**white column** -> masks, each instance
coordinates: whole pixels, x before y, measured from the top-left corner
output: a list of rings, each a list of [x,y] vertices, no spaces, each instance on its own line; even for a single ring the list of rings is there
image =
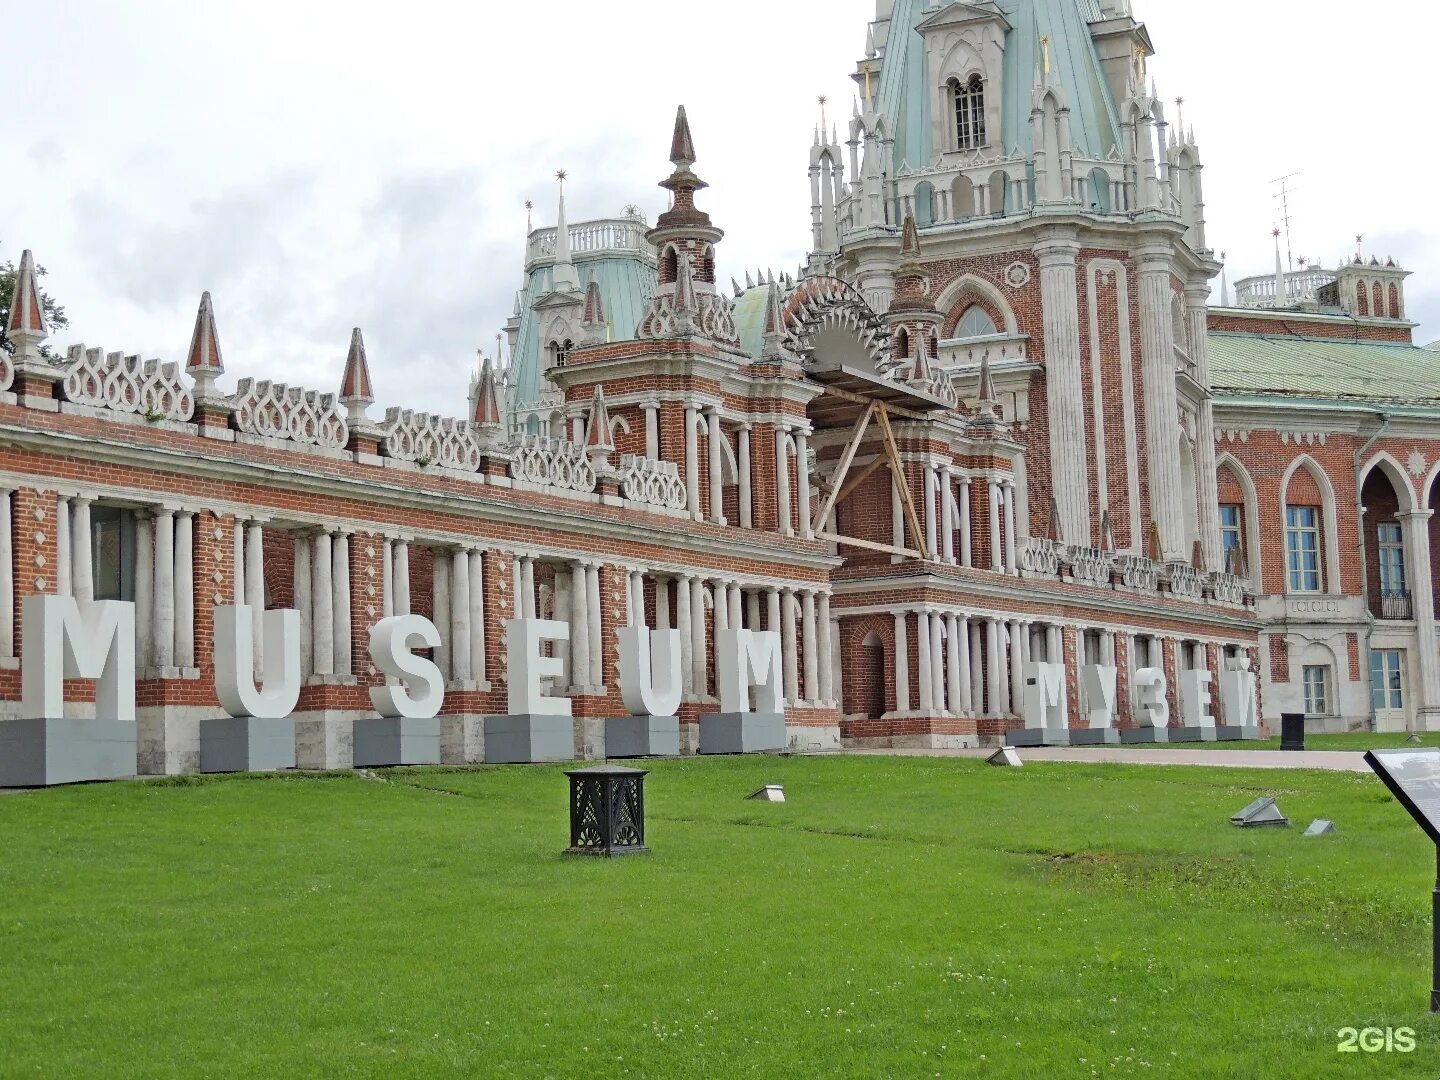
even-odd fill
[[[136,546],[135,591],[136,672],[148,672],[153,664],[154,612],[154,533],[151,518],[137,514],[135,524]],[[3,609],[13,617],[13,595],[12,603]],[[8,527],[3,534],[7,542],[10,535]],[[5,501],[7,515],[9,510],[8,492]],[[11,643],[13,648],[13,620]]]
[[[1082,363],[1076,266],[1080,247],[1072,231],[1058,230],[1044,237],[1033,249],[1039,261],[1047,383],[1046,405],[1049,418],[1052,486],[1059,512],[1062,539],[1069,543],[1089,543],[1089,460],[1085,437],[1085,401],[1082,383]],[[1170,361],[1171,400],[1174,413],[1173,357]],[[1177,445],[1173,441],[1168,450],[1173,459],[1177,456]],[[1057,168],[1057,162],[1047,161],[1048,167]]]
[[[586,568],[586,599],[589,646],[589,685],[598,689],[605,685],[603,643],[603,614],[599,576],[600,566],[598,562],[590,562]]]
[[[533,619],[537,617],[537,597],[535,584],[534,559],[528,555],[520,559],[521,596],[520,601],[522,618]]]
[[[751,474],[751,448],[750,443],[751,433],[749,425],[745,424],[739,428],[738,437],[737,467],[738,499],[740,527],[748,530],[753,527],[752,485]]]
[[[958,681],[957,699],[961,711],[967,713],[975,712],[973,688],[971,677],[971,630],[968,618],[962,616],[957,619],[956,651],[957,655]]]
[[[471,667],[472,678],[483,685],[488,679],[486,652],[487,646],[484,600],[484,552],[480,550],[468,551]]]
[[[682,681],[690,695],[699,696],[701,692],[695,688],[693,656],[693,644],[690,577],[686,576],[674,578],[675,594],[676,622],[675,627],[679,632],[681,641],[681,669]],[[703,610],[697,618],[703,623]]]
[[[314,533],[311,567],[313,632],[312,655],[314,674],[318,676],[328,676],[335,674],[334,653],[334,626],[332,572],[333,547],[330,535],[322,530]]]
[[[1169,242],[1139,251],[1139,287],[1144,410],[1150,498],[1153,519],[1158,523],[1162,545],[1161,558],[1187,557],[1178,447],[1180,435],[1175,374],[1173,305],[1175,296],[1171,284],[1171,252]]]
[[[802,638],[804,693],[804,700],[812,704],[820,700],[819,679],[819,641],[815,595],[813,591],[807,590],[802,595]]]
[[[766,591],[766,624],[764,629],[769,632],[778,632],[781,628],[781,602],[779,590],[773,588]]]
[[[703,580],[697,576],[688,579],[691,596],[691,631],[692,635],[691,660],[693,667],[692,678],[696,696],[705,697],[708,692],[706,640],[706,618],[704,605],[705,591]]]
[[[194,513],[182,510],[175,518],[175,591],[176,665],[182,669],[196,669],[195,636],[194,544],[193,539]],[[88,552],[90,545],[88,539],[88,504],[84,504],[86,527],[83,533],[77,531],[76,552],[82,547]],[[84,572],[87,592],[93,597],[93,583],[87,557]],[[77,559],[77,579],[80,575],[81,568]],[[77,503],[77,522],[82,506]]]
[[[741,629],[743,625],[743,601],[742,592],[738,583],[732,582],[727,586],[727,592],[729,603],[729,617],[728,621],[730,629]]]
[[[56,506],[56,522],[55,531],[57,548],[56,563],[54,570],[57,596],[69,596],[73,594],[73,588],[71,576],[72,567],[71,544],[71,524],[70,501],[68,497],[58,496]]]
[[[910,712],[907,622],[908,615],[903,611],[895,614],[894,651],[896,711],[899,715]]]
[[[335,536],[332,563],[332,575],[335,592],[333,610],[335,633],[334,663],[337,674],[350,675],[353,671],[351,590],[349,562],[349,534],[341,532]]]
[[[656,460],[660,458],[659,445],[659,426],[658,421],[659,407],[658,403],[648,403],[643,405],[645,416],[645,423],[646,457]]]
[[[789,536],[793,534],[791,507],[791,495],[787,449],[788,431],[784,425],[776,425],[776,475],[779,530],[782,535]]]
[[[405,538],[394,541],[394,567],[393,574],[395,595],[393,615],[405,615],[411,613],[409,544]]]
[[[174,562],[174,511],[164,507],[157,509],[154,524],[155,543],[154,548],[154,613],[153,657],[156,668],[171,668],[175,666],[174,649],[175,633]]]
[[[933,656],[931,648],[930,620],[928,612],[921,610],[916,612],[917,641],[916,645],[919,712],[925,716],[934,713],[935,707],[933,694],[934,684],[932,665]]]
[[[942,486],[941,491],[941,556],[945,564],[955,565],[954,541],[956,512],[954,497],[954,481],[949,469],[944,469],[939,475]]]
[[[1412,613],[1416,623],[1418,664],[1417,730],[1429,730],[1432,718],[1440,708],[1440,657],[1437,653],[1437,638],[1433,584],[1433,570],[1430,557],[1430,522],[1433,512],[1429,508],[1400,514],[1407,581],[1412,597]]]
[[[944,658],[944,636],[943,617],[938,613],[929,613],[930,625],[931,671],[933,683],[932,693],[935,713],[947,712],[946,697],[946,672]]]
[[[707,428],[707,467],[710,509],[709,520],[716,523],[724,523],[723,506],[723,490],[721,450],[722,437],[719,410],[715,406],[706,410]]]
[[[954,614],[946,614],[945,619],[946,643],[945,651],[947,694],[949,711],[958,715],[968,711],[968,705],[962,692],[962,648],[961,629]]]
[[[450,584],[450,636],[452,679],[456,682],[472,681],[471,616],[469,567],[469,552],[462,548],[456,548],[451,556]]]
[[[813,538],[810,478],[808,464],[808,438],[804,430],[797,430],[795,437],[798,510],[801,535],[806,538]]]
[[[385,537],[382,543],[382,618],[388,618],[394,616],[394,543],[391,538]],[[297,542],[296,554],[298,563],[298,556],[302,546]]]
[[[91,602],[94,598],[94,579],[92,561],[91,499],[78,496],[73,504],[71,545],[72,563],[72,590],[77,600]]]
[[[431,621],[440,634],[441,642],[433,651],[433,661],[440,670],[442,678],[448,683],[453,677],[452,627],[451,622],[450,556],[446,550],[434,546],[430,548],[432,568],[431,591]],[[337,582],[334,594],[336,631],[335,635],[336,645],[335,666],[337,674],[346,673],[338,650],[340,614],[338,609],[340,592]],[[337,579],[339,574],[337,546],[334,573]]]
[[[245,585],[245,520],[237,514],[234,524],[232,563],[233,595],[233,603],[238,606],[248,603]]]
[[[698,448],[696,429],[697,410],[694,406],[686,405],[684,412],[684,443],[685,457],[684,470],[687,498],[687,508],[694,520],[701,520]]]
[[[799,675],[796,652],[796,627],[795,597],[792,589],[782,589],[781,600],[781,625],[785,698],[788,705],[795,705],[800,699]]]
[[[14,587],[15,575],[12,523],[12,491],[0,488],[0,657],[9,658],[14,656]],[[144,662],[137,646],[136,664],[138,670],[143,670]],[[143,635],[139,614],[137,609],[136,627],[138,639]],[[137,572],[137,602],[139,593],[138,570]]]
[[[987,491],[989,503],[989,535],[991,554],[991,570],[1004,571],[1004,551],[1001,524],[1003,514],[1001,502],[1000,487],[998,481],[992,479],[987,482]]]
[[[986,654],[985,659],[987,680],[987,702],[986,715],[993,716],[1003,715],[1002,687],[1004,683],[1000,642],[1001,634],[998,620],[992,618],[985,620]]]
[[[654,582],[655,604],[655,628],[661,630],[672,628],[671,616],[670,597],[672,589],[672,579],[660,577],[656,577]]]
[[[263,528],[260,522],[251,520],[247,526],[244,544],[245,564],[245,604],[254,609],[255,616],[252,620],[252,642],[255,671],[263,671],[263,619],[257,614],[265,608],[265,584],[264,569]]]
[[[1007,574],[1018,575],[1017,538],[1016,523],[1015,490],[1013,481],[1006,481],[1003,486],[1004,526],[1005,531],[1004,542]]]
[[[969,662],[969,697],[971,712],[977,716],[985,714],[984,698],[985,694],[984,651],[985,645],[984,620],[977,619],[969,625]]]
[[[301,669],[302,677],[313,673],[313,589],[311,581],[311,543],[308,537],[297,533],[293,538],[293,592],[300,625]]]
[[[923,467],[923,505],[925,536],[929,559],[938,558],[938,542],[936,512],[936,479],[934,466],[927,461]]]
[[[762,629],[761,614],[761,594],[759,590],[750,590],[746,595],[746,613],[748,629],[757,630]]]
[[[835,701],[834,665],[835,628],[832,624],[830,603],[832,595],[827,591],[822,591],[818,594],[817,607],[817,618],[820,636],[818,648],[819,670],[819,695],[822,702],[827,704]]]
[[[1021,637],[1021,627],[1019,621],[1012,621],[1009,625],[1010,687],[1011,712],[1021,712],[1023,705],[1023,689],[1024,685],[1023,660]]]
[[[577,691],[590,686],[590,646],[588,600],[585,565],[577,559],[570,565],[571,581],[569,590],[570,612],[569,620],[570,630],[571,684]]]
[[[971,517],[971,505],[972,489],[971,480],[967,477],[962,482],[962,491],[959,509],[960,525],[960,560],[962,566],[973,567],[973,551]]]

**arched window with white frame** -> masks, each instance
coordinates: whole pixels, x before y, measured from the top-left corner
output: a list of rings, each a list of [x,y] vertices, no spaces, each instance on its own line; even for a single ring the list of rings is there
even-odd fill
[[[985,113],[984,83],[979,73],[971,75],[963,84],[955,80],[951,83],[954,100],[956,123],[956,147],[960,150],[975,150],[987,145]]]

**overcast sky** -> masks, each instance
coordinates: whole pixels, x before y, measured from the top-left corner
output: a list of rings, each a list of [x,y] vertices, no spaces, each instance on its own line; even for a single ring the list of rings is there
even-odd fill
[[[0,172],[0,260],[33,247],[73,324],[53,340],[182,360],[201,290],[212,291],[228,376],[272,377],[322,390],[337,388],[350,327],[362,326],[379,403],[460,413],[477,346],[490,354],[521,280],[526,198],[536,201],[536,225],[553,223],[557,168],[567,168],[570,220],[609,215],[635,201],[651,221],[666,202],[661,189],[675,105],[687,105],[707,190],[701,204],[728,234],[717,255],[722,282],[760,265],[794,269],[809,244],[807,156],[820,93],[843,122],[854,93],[846,74],[861,55],[874,0],[732,0],[722,5],[663,2],[504,4],[143,0],[127,4],[72,0],[10,4],[6,19],[6,154]],[[1440,230],[1432,205],[1439,150],[1427,119],[1435,10],[1412,0],[1371,0],[1360,19],[1351,3],[1253,3],[1227,14],[1189,0],[1134,0],[1158,50],[1149,67],[1173,121],[1177,95],[1202,150],[1210,243],[1229,254],[1230,279],[1273,269],[1274,178],[1294,172],[1293,252],[1334,265],[1363,234],[1365,254],[1392,255],[1413,273],[1406,296],[1420,343],[1440,337]]]

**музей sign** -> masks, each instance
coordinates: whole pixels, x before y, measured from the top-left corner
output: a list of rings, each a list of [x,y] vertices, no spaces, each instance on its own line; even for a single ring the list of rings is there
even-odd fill
[[[135,721],[135,659],[134,604],[122,601],[79,601],[69,596],[27,596],[22,607],[22,715],[41,719],[62,717],[64,678],[96,679],[96,715],[111,720]],[[216,695],[222,709],[232,717],[285,718],[296,708],[302,684],[299,612],[289,609],[262,612],[262,676],[257,687],[254,671],[252,607],[238,605],[214,607],[214,674]],[[441,633],[427,617],[411,614],[382,619],[370,630],[370,660],[387,683],[369,688],[372,705],[382,717],[429,718],[439,714],[446,691],[441,671],[430,659],[413,651],[441,646]],[[716,635],[716,673],[722,712],[749,712],[753,692],[755,712],[782,713],[780,633],[730,629]],[[682,698],[680,632],[627,626],[619,631],[620,686],[626,707],[635,715],[673,715]],[[568,623],[514,618],[505,622],[508,667],[507,704],[511,715],[571,715],[570,699],[546,693],[544,680],[563,676],[564,660],[542,655],[542,642],[569,640]]]

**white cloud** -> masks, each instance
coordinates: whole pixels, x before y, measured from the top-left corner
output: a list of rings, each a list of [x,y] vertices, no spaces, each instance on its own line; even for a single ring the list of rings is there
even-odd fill
[[[14,79],[7,123],[14,155],[0,209],[0,258],[34,247],[74,325],[60,339],[175,358],[182,354],[201,289],[213,291],[230,378],[251,374],[327,388],[337,384],[350,326],[364,328],[380,404],[457,410],[477,346],[490,350],[520,282],[526,198],[536,201],[536,224],[553,221],[556,168],[567,168],[571,220],[614,213],[632,200],[656,216],[675,105],[686,103],[697,143],[704,206],[728,235],[719,252],[722,281],[759,266],[794,269],[809,242],[807,152],[821,92],[844,122],[871,1],[850,0],[821,5],[737,0],[721,8],[633,0],[622,6],[560,0],[544,5],[247,2],[125,5],[79,0],[64,5],[28,4],[9,16],[7,40],[22,43],[28,77]],[[1412,103],[1423,100],[1421,44],[1413,5],[1377,0],[1360,21],[1338,2],[1315,2],[1300,21],[1288,5],[1250,5],[1243,18],[1201,18],[1182,0],[1136,0],[1160,53],[1150,66],[1173,117],[1178,94],[1204,154],[1210,242],[1229,252],[1230,280],[1273,266],[1271,178],[1295,172],[1294,251],[1333,264],[1364,233],[1367,251],[1394,256],[1413,272],[1408,297],[1423,341],[1440,335],[1440,264],[1435,226],[1414,219],[1425,193],[1404,180],[1433,172],[1436,149],[1414,130]]]

